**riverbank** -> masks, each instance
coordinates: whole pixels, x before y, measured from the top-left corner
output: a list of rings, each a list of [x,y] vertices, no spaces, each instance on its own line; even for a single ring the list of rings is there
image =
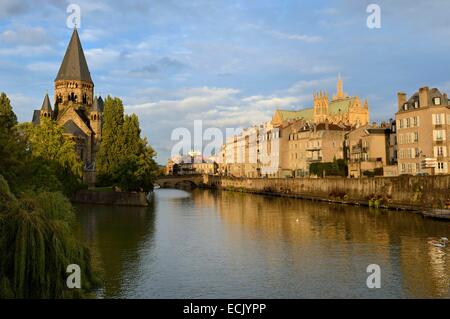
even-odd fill
[[[243,192],[273,196],[280,196],[336,203],[416,212],[426,216],[445,219],[450,218],[450,176],[406,176],[351,179],[347,178],[328,178],[314,179],[310,178],[282,179],[252,178],[236,178],[213,176],[204,176],[204,183],[207,187],[225,190]]]
[[[144,207],[148,206],[147,195],[143,192],[125,192],[109,190],[103,190],[89,189],[87,190],[81,190],[77,192],[72,196],[71,201],[75,203],[87,204],[104,205],[127,206],[133,206]]]

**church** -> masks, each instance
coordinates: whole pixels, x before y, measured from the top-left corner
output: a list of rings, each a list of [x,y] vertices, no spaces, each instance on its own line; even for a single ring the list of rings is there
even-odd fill
[[[94,86],[85,57],[78,33],[76,27],[73,32],[62,62],[54,82],[54,102],[53,107],[48,94],[45,95],[41,108],[34,111],[32,123],[38,126],[42,118],[49,118],[64,128],[64,135],[75,142],[77,153],[84,164],[85,176],[88,172],[95,176],[95,160],[101,141],[101,132],[103,116],[103,98],[94,96]]]
[[[339,75],[337,83],[337,92],[330,100],[328,94],[328,93],[321,91],[313,95],[313,107],[302,109],[297,111],[285,110],[276,110],[276,111],[272,119],[272,125],[278,126],[287,121],[302,119],[308,122],[317,123],[315,124],[323,123],[342,124],[353,127],[363,126],[369,123],[369,108],[367,98],[363,103],[358,96],[348,96],[343,89],[343,81]]]

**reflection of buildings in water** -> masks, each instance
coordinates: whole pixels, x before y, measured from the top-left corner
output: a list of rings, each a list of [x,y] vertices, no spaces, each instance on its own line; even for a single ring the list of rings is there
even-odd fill
[[[270,197],[232,192],[221,192],[217,195],[202,191],[200,195],[192,197],[197,206],[217,206],[224,225],[230,234],[229,240],[237,245],[243,239],[232,235],[239,233],[236,229],[243,228],[243,232],[263,247],[268,259],[276,258],[279,254],[280,247],[285,251],[287,259],[298,267],[302,267],[309,256],[321,255],[335,259],[339,267],[352,267],[355,256],[371,260],[381,265],[384,271],[400,278],[410,297],[433,296],[448,296],[449,278],[449,255],[438,248],[429,245],[423,235],[436,233],[445,234],[449,232],[445,222],[441,224],[407,213],[370,209],[356,206],[334,205],[288,198]]]
[[[430,261],[430,267],[432,274],[432,276],[436,282],[436,289],[437,295],[444,295],[448,294],[450,287],[450,271],[448,268],[448,251],[431,245],[429,245],[428,254]]]
[[[439,248],[433,246],[429,244],[429,238],[423,237],[403,237],[401,243],[401,260],[404,286],[410,293],[414,297],[431,297],[448,296],[449,290],[449,261],[448,252]],[[425,219],[424,223],[428,222]]]
[[[138,269],[141,256],[141,250],[144,246],[147,250],[153,241],[154,227],[154,208],[153,203],[147,208],[139,207],[118,207],[94,205],[77,205],[77,215],[81,225],[83,238],[91,249],[95,259],[95,263],[102,269],[102,276],[106,279],[103,291],[105,297],[119,296],[124,284],[131,281],[136,280],[135,276],[139,275]]]

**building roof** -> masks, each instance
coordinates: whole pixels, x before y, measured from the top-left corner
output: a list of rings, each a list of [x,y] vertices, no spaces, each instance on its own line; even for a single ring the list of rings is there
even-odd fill
[[[80,40],[76,29],[74,29],[62,63],[58,72],[57,76],[55,80],[79,80],[93,83],[90,74]]]
[[[301,119],[302,118],[307,120],[312,119],[313,119],[314,113],[314,112],[313,108],[307,108],[300,110],[296,111],[286,110],[277,110],[276,113],[280,116],[280,120],[283,122],[285,121],[297,119]]]
[[[37,125],[41,124],[40,123],[40,110],[34,110],[32,120],[32,124]]]
[[[344,113],[348,112],[349,106],[353,103],[356,98],[357,97],[345,97],[347,98],[331,101],[328,108],[329,115],[330,114],[335,114]]]
[[[51,112],[52,112],[51,104],[49,98],[48,94],[46,94],[43,101],[41,108],[42,111]]]
[[[79,136],[86,137],[86,135],[80,127],[78,127],[74,121],[70,120],[66,122],[65,122],[63,126],[64,128],[64,132],[75,136]]]
[[[101,112],[101,109],[99,103],[99,99],[95,96],[93,100],[93,104],[92,109],[93,112]]]
[[[105,111],[104,110],[104,102],[101,96],[99,96],[98,99],[98,103],[100,111],[101,112]]]

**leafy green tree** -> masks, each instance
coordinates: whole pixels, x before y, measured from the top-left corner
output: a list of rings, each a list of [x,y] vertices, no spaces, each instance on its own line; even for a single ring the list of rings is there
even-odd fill
[[[121,147],[124,143],[117,143],[116,139],[120,137],[122,125],[124,121],[124,109],[122,101],[118,98],[109,96],[104,100],[104,108],[102,132],[102,141],[96,157],[96,168],[99,181],[102,185],[114,182],[114,175],[118,170],[118,156],[120,156],[122,152]]]
[[[103,185],[114,184],[118,185],[121,189],[130,191],[139,190],[147,191],[153,188],[152,184],[156,177],[158,168],[154,159],[156,153],[150,146],[145,138],[140,137],[141,132],[138,117],[134,114],[124,116],[122,102],[117,98],[108,97],[105,102],[104,125],[102,131],[102,141],[96,161],[97,170],[99,177],[99,182]]]
[[[13,128],[17,123],[17,118],[15,114],[12,109],[9,98],[7,96],[3,91],[0,95],[0,128],[9,130]]]
[[[16,128],[17,122],[17,118],[12,109],[9,98],[7,97],[5,93],[1,93],[0,96],[0,172],[12,187],[16,187],[18,177],[22,174],[24,168],[26,167],[26,163],[29,153],[26,148],[26,141],[19,133]]]
[[[63,190],[65,194],[70,195],[82,187],[82,177],[83,165],[75,150],[75,142],[66,138],[63,134],[63,128],[50,119],[42,118],[39,126],[35,126],[30,123],[24,123],[19,125],[19,129],[27,139],[28,143],[27,147],[31,152],[33,160],[25,170],[27,178],[42,181],[35,184],[41,188],[54,191],[59,189]]]
[[[79,243],[73,232],[74,213],[70,202],[60,193],[56,192],[22,193],[18,199],[12,194],[5,179],[0,174],[0,197],[5,200],[0,206],[0,250],[2,254],[0,261],[0,298],[78,298],[88,296],[90,290],[100,283],[94,273],[91,263],[91,256],[87,247]],[[81,270],[82,289],[68,289],[66,285],[66,267],[71,264],[76,264],[80,266]]]
[[[0,298],[53,298],[82,297],[98,283],[94,275],[89,250],[78,241],[73,231],[74,214],[71,204],[61,191],[66,184],[66,177],[81,173],[76,159],[72,142],[63,139],[62,130],[53,123],[43,121],[42,126],[35,127],[30,124],[17,125],[17,119],[6,95],[0,94],[0,101]],[[79,264],[82,271],[82,290],[69,290],[66,286],[66,269],[69,264]]]

